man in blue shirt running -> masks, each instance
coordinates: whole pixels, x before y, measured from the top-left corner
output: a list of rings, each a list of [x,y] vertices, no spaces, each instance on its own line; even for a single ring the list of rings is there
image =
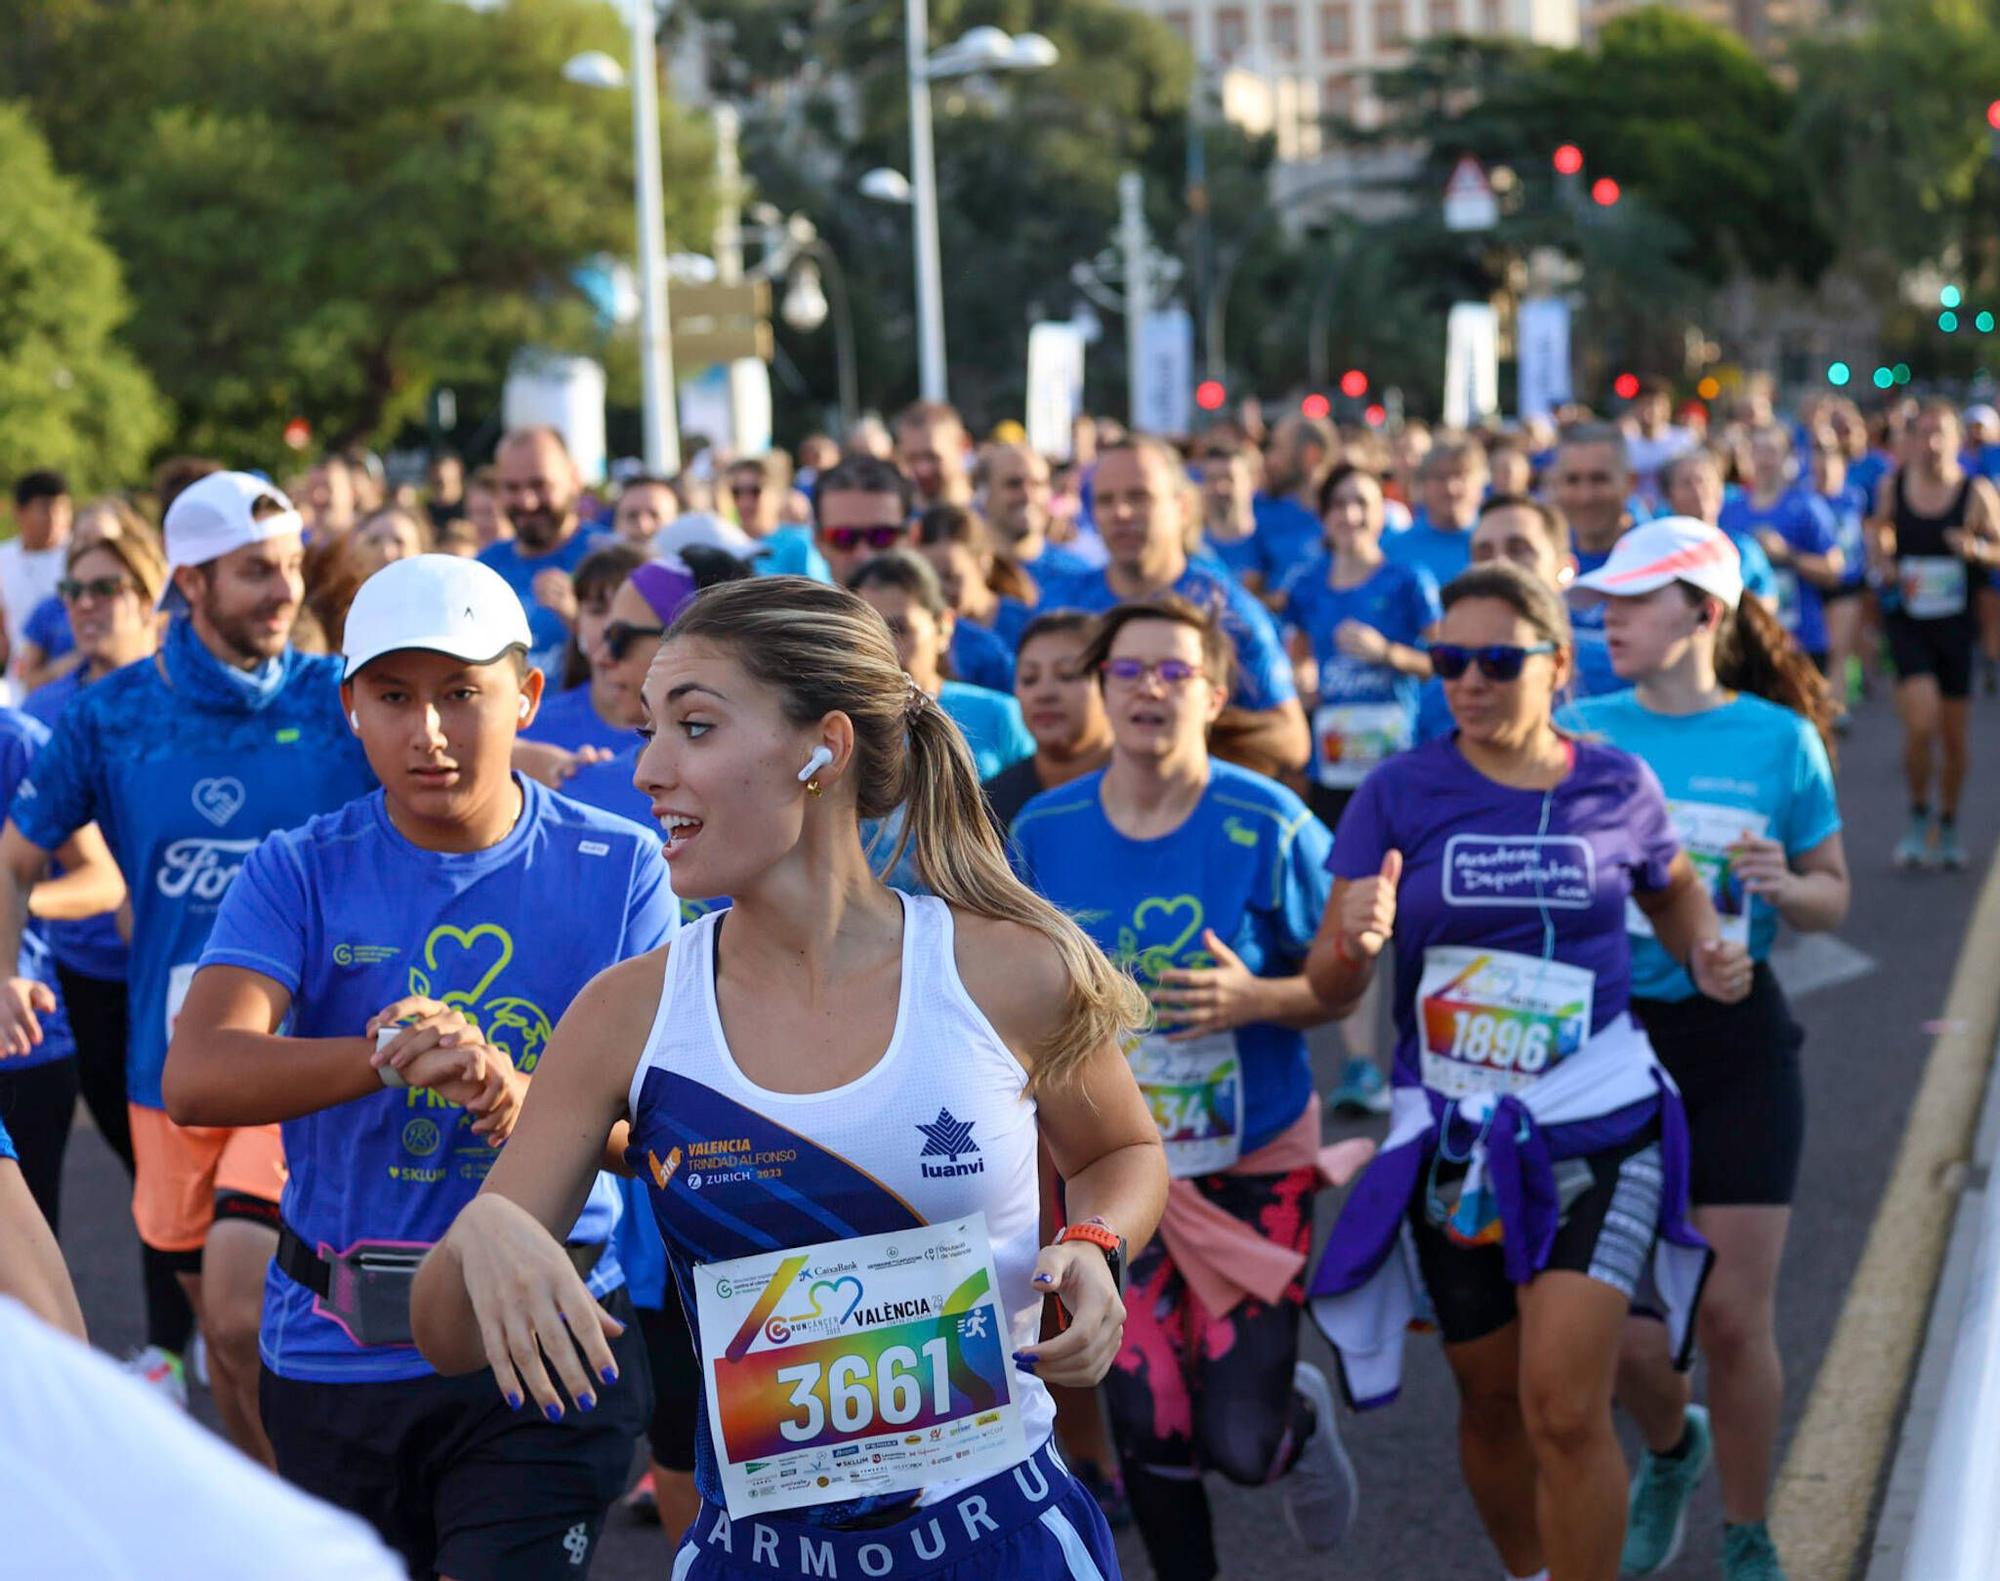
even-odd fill
[[[583,484],[563,436],[553,427],[539,426],[514,430],[503,437],[496,451],[495,462],[504,509],[515,530],[515,538],[488,545],[477,557],[506,581],[522,603],[534,637],[529,663],[549,674],[558,674],[570,629],[559,612],[570,575],[604,533],[582,524],[576,511]]]
[[[625,957],[660,947],[675,927],[674,901],[653,831],[560,797],[509,770],[514,736],[539,704],[543,678],[524,664],[530,629],[509,588],[487,567],[431,554],[395,563],[364,585],[345,624],[343,702],[382,788],[266,841],[249,859],[217,918],[168,1056],[164,1089],[173,1114],[187,1124],[284,1124],[288,1167],[279,1252],[266,1278],[262,1326],[262,1409],[280,1472],[300,1486],[368,1518],[417,1572],[468,1581],[564,1576],[584,1568],[607,1506],[620,1493],[649,1395],[636,1329],[615,1342],[620,1366],[573,1404],[524,1415],[502,1402],[489,1377],[438,1378],[411,1345],[407,1293],[418,1261],[476,1192],[510,1130],[557,1022],[589,979]],[[608,1244],[619,1214],[616,1187],[599,1175],[568,1238],[590,1293],[625,1312],[622,1272]]]
[[[268,1461],[270,1453],[258,1418],[256,1334],[265,1266],[273,1252],[284,1165],[276,1126],[182,1128],[165,1114],[160,1078],[170,1034],[224,895],[262,837],[364,793],[375,779],[340,714],[337,659],[298,653],[287,642],[303,596],[302,518],[282,493],[250,473],[222,472],[203,478],[177,496],[165,519],[171,621],[160,653],[98,679],[67,708],[16,795],[0,845],[0,960],[16,958],[28,889],[75,830],[96,822],[130,889],[133,920],[127,1081],[135,1165],[134,1218],[142,1243],[173,1260],[207,1337],[214,1398],[228,1436],[249,1454]],[[6,1032],[34,1023],[31,1010],[11,1000],[0,1008]]]

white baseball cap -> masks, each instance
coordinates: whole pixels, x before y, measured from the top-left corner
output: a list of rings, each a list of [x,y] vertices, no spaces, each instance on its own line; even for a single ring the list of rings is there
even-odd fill
[[[223,471],[202,477],[179,494],[165,513],[164,528],[168,581],[160,603],[164,608],[177,601],[171,575],[180,568],[204,565],[245,546],[288,534],[303,535],[305,522],[291,500],[277,486],[249,472]],[[253,505],[264,499],[276,501],[283,509],[258,519],[252,516]]]
[[[439,652],[476,665],[492,662],[512,648],[531,649],[532,636],[520,598],[497,572],[475,560],[444,554],[424,554],[391,563],[364,581],[349,610],[343,633],[344,680],[352,678],[362,667],[389,652],[413,649]]]
[[[652,539],[651,545],[654,555],[681,564],[681,551],[687,547],[699,547],[717,550],[744,562],[766,552],[765,547],[739,527],[711,513],[693,513],[681,516],[658,531]]]
[[[1573,580],[1567,591],[1571,603],[1584,608],[1610,597],[1644,595],[1673,582],[1684,582],[1715,597],[1733,611],[1744,593],[1740,552],[1728,536],[1718,528],[1689,517],[1671,515],[1635,527],[1618,540],[1604,565]]]
[[[1967,407],[1963,414],[1963,422],[1966,427],[1981,426],[1991,428],[2000,428],[2000,411],[1990,404],[1979,403]]]

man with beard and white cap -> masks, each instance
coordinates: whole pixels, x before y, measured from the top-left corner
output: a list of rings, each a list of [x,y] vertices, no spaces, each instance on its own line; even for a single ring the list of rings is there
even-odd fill
[[[165,519],[170,623],[159,653],[96,681],[63,715],[17,792],[0,844],[0,959],[16,959],[29,889],[47,871],[49,855],[92,821],[101,829],[131,893],[132,919],[128,1085],[135,1159],[134,1218],[143,1244],[173,1258],[206,1335],[214,1396],[225,1430],[239,1447],[268,1464],[271,1453],[258,1418],[257,1332],[265,1271],[277,1241],[277,1202],[286,1175],[277,1126],[183,1127],[166,1114],[160,1080],[172,1028],[224,895],[262,837],[358,796],[375,785],[366,760],[341,716],[338,658],[299,653],[287,641],[303,597],[303,519],[283,492],[248,472],[219,472],[203,478],[176,497]],[[12,995],[0,997],[0,1033],[39,1035],[33,1008]]]

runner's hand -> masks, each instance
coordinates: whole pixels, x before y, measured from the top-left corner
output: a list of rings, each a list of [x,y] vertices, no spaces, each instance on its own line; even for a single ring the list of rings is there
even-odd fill
[[[1057,1296],[1071,1317],[1064,1332],[1014,1356],[1045,1383],[1085,1388],[1095,1387],[1108,1371],[1120,1348],[1125,1318],[1125,1304],[1113,1280],[1103,1250],[1092,1243],[1079,1241],[1043,1247],[1037,1259],[1033,1278],[1036,1290]]]
[[[608,1342],[625,1328],[590,1295],[564,1247],[521,1206],[491,1192],[479,1195],[460,1212],[443,1242],[457,1255],[464,1286],[478,1322],[485,1354],[503,1398],[517,1409],[532,1400],[553,1421],[565,1413],[564,1393],[582,1410],[592,1409],[601,1386],[615,1382],[619,1373]],[[553,1363],[562,1388],[550,1376],[544,1359]]]
[[[448,1047],[440,1047],[418,1055],[399,1068],[408,1087],[427,1089],[463,1108],[474,1118],[473,1132],[497,1148],[510,1136],[525,1098],[528,1080],[517,1072],[506,1054],[473,1035]]]
[[[1782,534],[1771,528],[1758,528],[1755,535],[1767,556],[1776,565],[1785,564],[1792,558],[1790,543]]]
[[[615,754],[604,748],[587,745],[572,751],[544,742],[516,740],[511,762],[515,769],[549,788],[560,790],[582,767],[611,760]]]
[[[1340,653],[1366,662],[1379,664],[1385,661],[1389,650],[1389,640],[1374,628],[1361,621],[1351,618],[1340,621],[1333,634],[1336,648]]]
[[[531,582],[531,590],[537,602],[552,612],[569,628],[574,629],[579,609],[573,583],[568,573],[556,568],[549,568],[536,573]]]
[[[412,995],[394,1002],[370,1019],[363,1034],[374,1039],[382,1029],[404,1023],[399,1034],[372,1054],[371,1063],[378,1071],[389,1065],[404,1074],[412,1061],[439,1048],[451,1049],[463,1043],[480,1040],[480,1030],[460,1009],[424,996]]]
[[[1392,936],[1397,912],[1397,892],[1403,865],[1401,852],[1393,849],[1386,853],[1377,876],[1352,882],[1343,894],[1341,918],[1343,948],[1347,954],[1372,960],[1381,953]]]
[[[1259,981],[1212,929],[1203,931],[1204,945],[1216,965],[1206,968],[1173,969],[1161,972],[1150,996],[1160,1023],[1175,1027],[1168,1035],[1170,1040],[1183,1040],[1232,1029],[1258,1019]]]
[[[1747,998],[1752,985],[1752,965],[1746,948],[1740,944],[1708,939],[1696,943],[1689,965],[1690,974],[1698,990],[1705,996],[1720,1003],[1735,1004]]]
[[[8,979],[0,993],[0,1060],[29,1055],[43,1042],[43,1032],[39,1017],[54,1013],[58,1006],[53,991],[45,984],[27,978],[13,977]]]
[[[1790,867],[1782,844],[1773,839],[1745,834],[1729,847],[1731,871],[1739,878],[1747,891],[1760,897],[1781,910],[1796,894],[1800,880]]]

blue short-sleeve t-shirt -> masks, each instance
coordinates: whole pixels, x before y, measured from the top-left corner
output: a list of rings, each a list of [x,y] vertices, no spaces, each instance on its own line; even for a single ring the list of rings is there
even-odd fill
[[[1201,608],[1216,611],[1234,650],[1237,671],[1231,702],[1250,710],[1269,710],[1297,697],[1291,666],[1270,613],[1240,584],[1219,570],[1198,562],[1190,562],[1171,590]],[[1111,586],[1107,571],[1099,570],[1081,576],[1044,583],[1042,608],[1102,613],[1125,601]]]
[[[477,852],[445,853],[416,848],[395,828],[380,791],[267,839],[250,857],[221,907],[200,964],[255,971],[292,995],[287,1033],[300,1038],[358,1037],[373,1014],[415,993],[458,1006],[520,1070],[534,1071],[569,1003],[599,971],[663,944],[677,925],[673,894],[649,832],[516,777],[524,795],[521,816],[501,843]],[[425,1245],[438,1241],[489,1171],[497,1152],[473,1132],[466,1112],[426,1089],[387,1090],[283,1123],[289,1175],[281,1203],[285,1219],[307,1243],[339,1251],[365,1240]],[[273,1265],[267,1276],[261,1346],[264,1363],[281,1376],[328,1382],[378,1381],[426,1375],[430,1370],[413,1347],[361,1347],[332,1318],[318,1314],[314,1296]],[[620,1201],[614,1186],[601,1176],[571,1239],[597,1245],[611,1236]],[[599,1295],[621,1282],[614,1259],[601,1257],[590,1278]]]
[[[1595,1034],[1627,1011],[1632,973],[1625,909],[1633,894],[1663,889],[1679,848],[1658,781],[1642,760],[1600,742],[1577,740],[1572,767],[1561,783],[1548,792],[1503,786],[1475,770],[1452,739],[1442,739],[1387,760],[1364,781],[1341,818],[1329,866],[1336,879],[1357,880],[1377,876],[1390,849],[1403,854],[1393,946],[1397,1084],[1423,1085],[1425,1038],[1433,1033],[1418,996],[1428,964],[1447,961],[1444,951],[1502,952],[1587,970],[1592,975],[1588,1031]]]
[[[1455,530],[1437,528],[1425,517],[1419,517],[1408,530],[1383,539],[1384,551],[1392,562],[1425,572],[1439,589],[1469,568],[1472,537],[1470,529]]]
[[[534,577],[551,568],[572,575],[583,559],[607,537],[603,530],[585,523],[561,544],[545,554],[527,555],[518,539],[497,541],[478,553],[478,560],[499,574],[516,593],[528,618],[533,645],[530,662],[548,674],[560,673],[560,659],[569,639],[569,629],[555,612],[539,602],[533,591]]]
[[[1413,741],[1421,681],[1390,666],[1355,658],[1340,651],[1334,636],[1342,623],[1351,619],[1370,627],[1392,642],[1408,647],[1421,647],[1427,632],[1440,616],[1437,588],[1426,571],[1389,560],[1363,582],[1349,589],[1330,586],[1332,558],[1324,554],[1306,563],[1286,586],[1282,618],[1305,635],[1313,651],[1319,678],[1318,708],[1394,703],[1403,711],[1403,744]],[[1326,771],[1327,738],[1315,724],[1314,747],[1321,771]]]
[[[103,981],[124,981],[129,967],[129,951],[117,928],[115,915],[108,914],[76,921],[51,921],[46,925],[49,944],[57,963],[66,970]],[[85,666],[80,666],[30,693],[22,704],[22,711],[50,728],[86,686]]]
[[[38,1014],[43,1040],[29,1054],[0,1060],[0,1075],[44,1066],[74,1055],[75,1045],[55,969],[47,923],[31,920],[24,929],[15,975],[45,985],[56,998],[56,1010]],[[0,707],[0,807],[11,803],[35,756],[49,737],[46,727],[20,710]]]
[[[1835,528],[1835,541],[1844,556],[1840,583],[1843,588],[1858,588],[1865,582],[1867,567],[1866,525],[1870,506],[1868,491],[1849,480],[1835,494],[1819,496],[1832,515]]]
[[[1260,494],[1253,499],[1252,510],[1255,530],[1247,541],[1253,552],[1256,570],[1262,575],[1265,589],[1275,590],[1296,573],[1300,565],[1317,555],[1324,546],[1324,528],[1312,510],[1295,498]]]
[[[1777,533],[1794,552],[1821,556],[1838,545],[1838,527],[1830,507],[1806,487],[1793,487],[1767,506],[1757,506],[1746,492],[1725,503],[1718,525],[1741,547],[1746,539],[1753,541],[1770,572],[1781,621],[1806,653],[1825,653],[1828,643],[1820,591],[1789,567],[1773,567],[1756,534],[1765,528]],[[1746,563],[1745,586],[1751,583]]]
[[[62,715],[13,803],[11,817],[29,842],[52,851],[84,824],[96,821],[127,882],[133,919],[127,1080],[129,1100],[146,1108],[163,1109],[159,1083],[171,1030],[225,894],[252,851],[272,830],[290,828],[375,788],[376,780],[340,706],[338,657],[285,651],[276,688],[252,706],[199,685],[198,678],[173,671],[166,656],[129,665],[90,685]]]
[[[1011,645],[996,632],[964,619],[955,621],[949,653],[950,669],[959,682],[997,692],[1011,693],[1014,684],[1015,658]]]
[[[1212,760],[1208,788],[1181,828],[1154,840],[1134,840],[1119,832],[1102,809],[1102,770],[1029,800],[1012,824],[1012,854],[1024,881],[1074,918],[1115,962],[1150,987],[1162,971],[1215,965],[1202,935],[1210,929],[1258,976],[1288,976],[1301,970],[1331,888],[1324,869],[1333,838],[1291,790],[1240,767]],[[1312,1096],[1311,1072],[1303,1033],[1261,1022],[1234,1033],[1245,1081],[1242,1151],[1254,1151],[1296,1121]]]
[[[1804,717],[1762,698],[1738,694],[1723,706],[1692,715],[1668,715],[1644,707],[1635,691],[1587,701],[1562,712],[1562,723],[1642,758],[1660,781],[1680,841],[1709,888],[1727,936],[1740,936],[1755,960],[1767,960],[1778,932],[1779,918],[1773,906],[1746,893],[1731,877],[1726,846],[1745,833],[1778,840],[1791,858],[1814,848],[1842,828],[1830,761],[1818,733]],[[1632,992],[1635,997],[1679,1001],[1697,992],[1685,969],[1663,949],[1642,917],[1632,916]]]
[[[1042,552],[1031,560],[1019,560],[1019,564],[1039,585],[1049,580],[1086,574],[1094,568],[1090,560],[1062,546],[1045,541]],[[1049,607],[1058,607],[1047,605],[1045,594],[1038,602]]]
[[[52,596],[44,599],[33,608],[25,621],[22,635],[40,649],[45,660],[61,657],[74,650],[74,639],[66,608],[60,596]]]
[[[521,739],[546,744],[574,752],[586,747],[600,748],[616,753],[631,745],[634,737],[632,729],[606,723],[597,712],[592,702],[590,685],[587,681],[567,690],[546,692],[533,721],[520,732]]]

